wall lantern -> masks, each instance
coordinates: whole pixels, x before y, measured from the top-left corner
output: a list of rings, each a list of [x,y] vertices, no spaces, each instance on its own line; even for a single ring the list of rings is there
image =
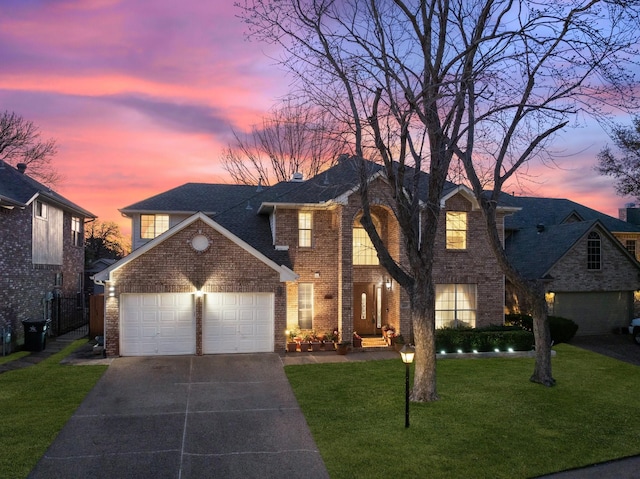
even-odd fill
[[[415,348],[407,344],[405,344],[400,352],[402,360],[405,364],[405,428],[409,428],[409,365],[413,362],[415,354]]]
[[[197,289],[195,293],[195,295],[197,298],[201,298],[203,295],[203,291],[201,289]]]
[[[114,297],[115,295],[115,286],[112,285],[108,287],[109,293],[109,297]]]
[[[388,276],[385,280],[385,285],[387,290],[391,290],[392,283],[392,279],[389,277]]]

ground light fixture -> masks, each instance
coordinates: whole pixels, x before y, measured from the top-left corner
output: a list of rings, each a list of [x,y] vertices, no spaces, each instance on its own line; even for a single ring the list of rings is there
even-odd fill
[[[413,362],[415,354],[415,348],[407,344],[405,344],[401,350],[400,353],[402,360],[405,364],[405,428],[409,428],[409,365]]]

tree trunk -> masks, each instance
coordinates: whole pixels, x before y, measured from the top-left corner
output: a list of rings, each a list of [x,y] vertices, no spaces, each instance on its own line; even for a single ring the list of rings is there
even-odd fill
[[[536,359],[533,373],[530,379],[532,381],[549,387],[555,385],[555,380],[552,375],[551,356],[551,340],[550,331],[548,323],[547,307],[543,287],[538,287],[534,293],[528,292],[529,297],[528,301],[532,308],[533,326],[536,354]]]
[[[512,266],[506,255],[498,230],[496,219],[496,203],[485,201],[480,196],[479,200],[482,205],[487,225],[487,231],[490,244],[496,258],[508,281],[512,283],[526,304],[530,305],[532,309],[534,336],[536,351],[534,373],[529,380],[548,386],[553,386],[555,382],[551,369],[551,342],[547,314],[544,284],[543,280],[529,281],[522,277],[520,273]]]
[[[415,369],[413,387],[410,397],[411,401],[418,402],[428,402],[438,400],[436,384],[435,324],[435,290],[432,281],[423,277],[415,283],[414,288],[409,292],[412,322],[415,341]]]

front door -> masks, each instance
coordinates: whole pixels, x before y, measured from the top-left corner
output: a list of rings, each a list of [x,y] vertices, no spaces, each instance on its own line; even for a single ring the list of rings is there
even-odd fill
[[[374,283],[355,283],[353,289],[354,330],[360,335],[371,335],[376,334],[377,325],[376,314],[376,303],[375,299],[376,289]]]

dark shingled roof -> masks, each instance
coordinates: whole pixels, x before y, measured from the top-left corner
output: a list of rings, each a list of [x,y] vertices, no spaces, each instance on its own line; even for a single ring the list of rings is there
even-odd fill
[[[597,220],[569,223],[546,227],[540,231],[536,226],[524,228],[512,233],[505,243],[505,251],[513,266],[525,277],[531,279],[538,279],[543,278],[557,261],[571,249],[576,242],[591,230],[594,225],[598,224]]]
[[[124,214],[141,213],[168,213],[172,212],[193,213],[200,211],[208,215],[215,221],[277,263],[291,267],[288,252],[275,250],[273,245],[268,215],[258,213],[261,206],[265,204],[321,204],[337,198],[359,186],[361,162],[357,158],[342,159],[333,167],[305,181],[285,181],[269,187],[225,184],[188,183],[121,209]],[[374,174],[383,170],[382,166],[369,162],[365,162],[369,175]],[[426,199],[428,174],[423,173],[424,179],[420,192],[421,199]],[[457,186],[447,182],[446,190]]]
[[[95,218],[96,216],[79,206],[42,184],[25,174],[20,172],[12,166],[0,160],[0,205],[6,205],[24,208],[38,195],[56,204],[60,207],[84,217]]]
[[[620,220],[567,199],[524,197],[502,194],[500,198],[500,206],[512,206],[521,208],[521,211],[509,216],[505,219],[505,228],[509,230],[524,228],[541,224],[545,226],[558,225],[570,221],[574,217],[583,221],[598,220],[611,232],[640,232],[640,226]]]
[[[610,233],[640,232],[640,226],[623,221],[566,199],[525,197],[518,197],[502,193],[499,203],[503,206],[522,208],[505,219],[505,231],[506,235],[505,250],[512,264],[528,279],[539,279],[546,275],[553,265],[572,248],[575,243],[597,225]]]

